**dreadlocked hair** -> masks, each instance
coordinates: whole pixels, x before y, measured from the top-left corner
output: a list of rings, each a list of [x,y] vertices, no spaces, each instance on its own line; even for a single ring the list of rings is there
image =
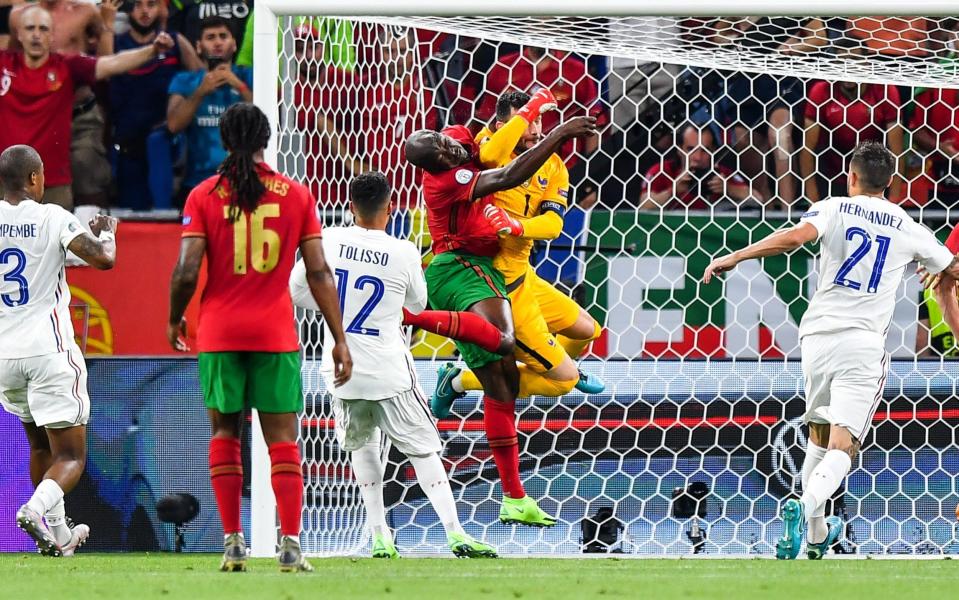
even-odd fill
[[[224,148],[228,151],[228,155],[217,171],[219,175],[215,189],[223,178],[227,180],[231,192],[229,217],[233,223],[238,220],[243,212],[251,212],[255,210],[259,200],[267,190],[259,177],[253,155],[265,149],[270,137],[270,126],[266,115],[257,107],[250,103],[239,103],[230,107],[221,117],[219,127]]]

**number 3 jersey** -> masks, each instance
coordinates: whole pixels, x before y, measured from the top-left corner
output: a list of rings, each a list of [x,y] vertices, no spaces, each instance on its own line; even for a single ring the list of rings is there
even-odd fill
[[[422,270],[420,253],[411,242],[395,238],[383,231],[352,227],[328,227],[324,232],[323,244],[325,257],[335,277],[347,340],[353,362],[353,377],[343,386],[333,389],[332,337],[326,328],[321,371],[332,394],[341,399],[379,400],[394,397],[416,386],[415,370],[402,324],[404,307],[415,314],[421,312],[427,305],[427,290]],[[307,285],[305,267],[301,259],[296,265],[290,279],[290,287],[295,305],[305,308],[319,310]]]
[[[65,259],[67,246],[85,231],[76,217],[59,206],[39,204],[31,200],[25,200],[15,206],[0,200],[0,341],[0,359],[26,358],[62,352],[75,346],[74,333],[69,310],[71,296],[65,278]]]
[[[266,190],[253,212],[241,212],[236,219],[231,218],[229,182],[217,176],[208,178],[193,189],[186,202],[183,214],[183,237],[206,237],[207,281],[202,293],[196,345],[200,352],[240,351],[281,352],[297,351],[299,347],[288,283],[298,247],[302,241],[321,236],[321,227],[316,214],[316,203],[308,189],[261,163],[256,166]]]
[[[885,337],[894,311],[897,292],[907,265],[917,260],[932,273],[937,273],[949,266],[953,256],[926,227],[917,223],[900,207],[881,198],[865,196],[837,197],[815,203],[800,219],[817,229],[821,246],[818,287],[801,322],[800,337],[813,334],[839,332],[853,329],[870,331]]]

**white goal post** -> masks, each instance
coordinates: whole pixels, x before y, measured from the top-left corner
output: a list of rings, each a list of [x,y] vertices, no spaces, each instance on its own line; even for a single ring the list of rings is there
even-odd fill
[[[582,182],[594,181],[598,200],[564,253],[576,266],[575,285],[583,290],[583,307],[604,317],[603,347],[590,355],[612,391],[595,403],[580,395],[560,403],[533,401],[518,406],[528,420],[520,433],[551,453],[588,454],[587,437],[603,436],[609,451],[567,473],[562,465],[537,453],[529,477],[562,514],[585,514],[609,499],[632,541],[625,552],[650,555],[686,552],[684,524],[670,521],[676,503],[662,492],[675,482],[681,487],[701,474],[715,488],[755,486],[758,501],[739,488],[724,495],[706,552],[767,554],[773,518],[766,514],[773,499],[797,490],[796,453],[804,447],[795,417],[800,381],[794,350],[800,303],[815,289],[815,265],[811,259],[769,268],[745,264],[724,295],[704,301],[682,277],[709,253],[708,240],[731,244],[796,218],[802,197],[801,122],[794,132],[799,144],[774,182],[776,140],[770,137],[759,172],[745,175],[754,198],[779,196],[784,176],[800,182],[792,200],[751,207],[646,208],[637,197],[650,183],[645,172],[621,173],[627,140],[614,153],[606,142],[587,158],[579,145],[569,156],[579,164]],[[959,88],[959,69],[935,51],[909,60],[860,54],[858,42],[841,35],[830,38],[845,51],[812,50],[804,54],[775,54],[759,46],[724,45],[687,31],[681,34],[629,22],[630,17],[725,16],[734,24],[750,15],[783,17],[868,15],[930,17],[928,38],[938,32],[937,17],[956,16],[956,0],[922,0],[913,5],[887,0],[788,0],[772,5],[766,0],[659,0],[638,2],[595,0],[453,2],[436,0],[328,2],[319,0],[258,0],[254,15],[254,102],[269,116],[273,132],[265,160],[324,189],[325,182],[305,162],[325,160],[296,145],[305,134],[291,120],[296,110],[290,71],[296,18],[334,18],[410,31],[422,29],[444,36],[475,38],[492,47],[527,46],[658,65],[670,83],[697,89],[675,101],[683,117],[666,116],[667,105],[648,88],[635,110],[653,113],[643,139],[652,148],[653,132],[698,124],[700,140],[709,128],[716,145],[732,139],[739,120],[716,127],[720,101],[704,91],[709,73],[718,73],[717,94],[727,96],[735,81],[744,96],[721,109],[734,112],[756,98],[759,78],[842,81],[896,88]],[[959,454],[927,456],[901,434],[900,444],[881,445],[880,454],[865,457],[850,494],[864,553],[956,553],[959,542],[946,520],[955,492],[936,492],[937,477],[959,471]],[[945,380],[959,372],[946,362],[912,362],[917,289],[913,281],[904,284],[891,335],[893,354],[904,361],[887,382],[887,405],[879,413],[902,432],[919,429],[929,439],[945,439],[959,421],[959,406],[935,404],[952,388]],[[251,551],[254,556],[273,556],[277,534],[268,452],[254,417],[251,460]],[[930,157],[906,147],[901,153],[904,196],[922,194],[914,210],[923,219],[931,215],[942,227],[956,220],[951,208],[936,197]],[[346,525],[356,528],[346,541],[305,543],[305,550],[322,554],[353,553],[364,543],[357,498],[350,491],[325,489],[315,496],[343,501],[334,514],[320,513],[307,528]],[[578,522],[566,522],[560,533],[498,539],[506,554],[578,552]],[[488,523],[481,518],[494,488],[478,458],[474,479],[483,484],[470,493],[463,482],[457,500],[469,503],[473,533],[487,534]],[[428,389],[432,361],[450,359],[449,350],[433,338],[419,341],[422,385]],[[481,430],[451,426],[441,431],[470,451],[456,455],[461,462],[480,447]],[[456,49],[440,57],[430,93],[439,96],[456,58]],[[337,449],[326,464],[312,459],[324,478],[349,477]],[[606,140],[629,134],[613,107],[606,107]],[[744,150],[715,151],[730,163],[729,177],[746,170]],[[309,365],[304,368],[305,392],[320,406],[321,386]],[[903,490],[924,465],[934,471],[913,496]],[[433,548],[426,530],[410,534],[420,552]],[[596,85],[604,99],[614,83],[615,69],[607,64],[609,77]],[[342,222],[343,203],[323,206],[331,222]],[[453,100],[447,99],[437,123],[452,124]],[[421,223],[414,219],[408,236],[425,245]],[[905,461],[901,470],[872,466],[872,460]],[[304,417],[325,426],[329,416],[319,408]],[[829,150],[815,151],[816,178]],[[457,95],[470,69],[462,68],[453,86]],[[404,483],[394,503],[403,506],[410,485]],[[423,503],[418,499],[408,511],[416,522]],[[649,457],[627,457],[629,443]],[[456,410],[475,426],[475,410]],[[689,452],[665,456],[672,443]],[[303,339],[306,352],[315,350],[316,339]],[[549,495],[570,485],[569,498]],[[417,185],[407,181],[405,192],[414,197]],[[619,196],[636,195],[635,202],[619,203]],[[800,99],[792,99],[791,114],[798,114]],[[637,181],[608,188],[626,176]],[[581,436],[563,447],[563,435]],[[736,407],[741,398],[755,409]],[[585,488],[597,498],[578,497]],[[665,161],[672,149],[658,149]],[[301,315],[301,327],[314,322]]]

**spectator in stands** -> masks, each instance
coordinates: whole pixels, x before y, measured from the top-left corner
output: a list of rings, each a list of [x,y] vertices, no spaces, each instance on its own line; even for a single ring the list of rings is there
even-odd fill
[[[152,207],[169,207],[170,197],[154,198],[151,193],[150,181],[158,176],[168,180],[172,179],[172,167],[160,173],[151,172],[151,166],[156,169],[170,164],[170,146],[164,125],[167,108],[167,92],[174,76],[182,70],[195,71],[204,68],[194,49],[183,35],[172,31],[167,31],[177,42],[169,52],[160,55],[142,67],[127,74],[115,77],[110,82],[110,121],[113,128],[113,142],[117,151],[116,166],[116,180],[119,206],[143,211]],[[152,44],[161,31],[164,8],[162,0],[134,0],[129,16],[130,30],[124,34],[115,36],[115,47],[120,51]],[[147,148],[157,148],[158,152],[152,156]],[[154,141],[148,145],[148,138]]]
[[[915,109],[909,126],[916,149],[931,162],[931,175],[933,184],[927,196],[930,201],[937,199],[946,209],[959,205],[959,90],[952,88],[933,88],[924,90],[916,96],[914,105]]]
[[[895,156],[899,157],[901,174],[904,154],[904,134],[899,122],[900,95],[895,86],[885,85],[819,81],[811,85],[808,91],[804,114],[805,125],[803,147],[800,153],[800,172],[807,200],[815,202],[825,197],[846,195],[846,158],[860,142],[870,140],[884,141]],[[889,194],[891,199],[900,200],[902,195],[902,178],[898,175],[894,178]]]
[[[105,144],[105,120],[91,86],[81,85],[76,88],[74,98],[70,157],[72,172],[76,174],[73,180],[71,195],[76,204],[93,204],[104,206],[108,205],[111,181],[111,171]],[[39,5],[50,13],[56,25],[52,33],[51,51],[66,55],[83,53],[106,56],[114,53],[112,29],[121,0],[105,0],[98,7],[90,3],[73,0],[41,0]],[[10,27],[13,37],[17,38],[23,14],[34,5],[19,6],[10,13]],[[11,49],[23,49],[15,38],[11,43]]]
[[[805,97],[805,84],[797,78],[759,74],[734,73],[728,77],[726,96],[719,104],[720,108],[718,118],[725,127],[730,128],[741,169],[765,197],[775,198],[785,206],[791,205],[797,197],[796,183],[791,169],[795,148],[793,141],[793,111]],[[769,54],[786,51],[795,52],[795,40],[810,38],[817,41],[824,26],[822,20],[791,17],[744,17],[736,19],[720,19],[711,24],[714,34],[710,40],[719,47],[733,45],[742,50],[758,54]],[[766,174],[769,152],[772,156],[774,178],[771,182]]]
[[[20,13],[17,34],[22,51],[0,50],[0,121],[0,147],[5,148],[15,144],[27,144],[37,149],[44,161],[47,187],[44,201],[56,203],[69,209],[73,208],[72,179],[70,159],[71,137],[70,121],[75,89],[134,69],[172,48],[173,39],[164,33],[157,36],[152,45],[99,58],[55,53],[50,50],[53,37],[53,20],[49,12],[34,4]]]
[[[513,89],[531,94],[543,87],[550,88],[559,103],[558,111],[547,113],[543,118],[544,135],[560,122],[582,115],[592,115],[600,119],[600,126],[605,120],[605,112],[600,102],[597,83],[588,73],[584,62],[572,54],[535,47],[525,47],[521,51],[501,56],[487,75],[483,95],[480,99],[477,117],[485,122],[493,118],[497,98],[504,92]],[[577,141],[579,155],[586,156],[595,151],[599,143],[599,136],[590,136],[585,142]],[[562,147],[561,154],[571,167],[576,161],[573,152],[574,142],[570,141]]]
[[[639,208],[643,210],[660,209],[681,209],[704,210],[712,208],[733,208],[748,201],[762,202],[762,197],[752,189],[745,178],[722,165],[713,163],[716,146],[712,131],[708,128],[701,128],[692,123],[681,127],[677,145],[677,156],[652,167],[646,172],[646,182],[643,188]]]
[[[359,144],[361,121],[358,108],[362,105],[355,75],[325,61],[323,41],[318,30],[307,24],[298,27],[294,32],[294,51],[297,79],[294,88],[297,128],[304,137],[303,145],[306,157],[305,173],[307,183],[320,206],[345,208],[348,201],[348,185],[353,176],[373,169],[363,158]]]
[[[232,105],[242,101],[252,102],[252,69],[231,64],[236,52],[236,43],[227,20],[215,15],[204,20],[200,26],[200,38],[196,45],[199,56],[204,66],[200,69],[176,74],[170,84],[167,114],[167,129],[174,134],[185,131],[187,139],[187,166],[178,199],[183,200],[191,189],[203,180],[213,175],[227,154],[221,143],[219,131],[220,116]]]
[[[170,28],[183,34],[194,45],[199,43],[203,29],[203,24],[206,19],[213,17],[218,17],[224,19],[236,43],[237,48],[242,47],[245,37],[247,21],[252,13],[254,0],[169,0],[170,12],[168,23]]]
[[[409,228],[407,208],[416,204],[419,196],[420,171],[403,158],[405,141],[414,131],[425,128],[438,129],[438,119],[433,103],[432,93],[421,85],[420,72],[417,68],[417,49],[415,31],[411,27],[404,32],[388,27],[379,27],[376,33],[376,45],[379,51],[378,63],[363,70],[367,73],[360,85],[366,96],[362,112],[364,155],[372,169],[385,173],[393,188],[393,201],[398,209],[388,230],[391,234],[405,238]]]

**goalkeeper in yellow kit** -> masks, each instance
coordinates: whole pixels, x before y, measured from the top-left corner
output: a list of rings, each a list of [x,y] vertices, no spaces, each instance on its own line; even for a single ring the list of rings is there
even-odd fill
[[[494,267],[504,275],[511,304],[515,329],[517,359],[521,362],[519,396],[561,396],[576,388],[586,393],[601,393],[606,387],[597,377],[579,372],[574,361],[601,332],[599,324],[573,300],[539,277],[530,263],[530,254],[535,240],[552,240],[560,235],[568,200],[569,182],[568,170],[560,157],[554,153],[533,177],[521,186],[495,194],[493,205],[486,207],[486,216],[501,234],[501,248],[493,263]],[[542,134],[541,119],[528,124],[512,116],[529,101],[529,95],[514,91],[503,94],[497,101],[495,133],[486,128],[477,137],[480,147],[479,160],[486,169],[502,167],[539,140]],[[472,373],[448,364],[439,370],[439,381],[431,404],[436,417],[446,417],[454,400],[468,390],[481,390],[481,385]]]

